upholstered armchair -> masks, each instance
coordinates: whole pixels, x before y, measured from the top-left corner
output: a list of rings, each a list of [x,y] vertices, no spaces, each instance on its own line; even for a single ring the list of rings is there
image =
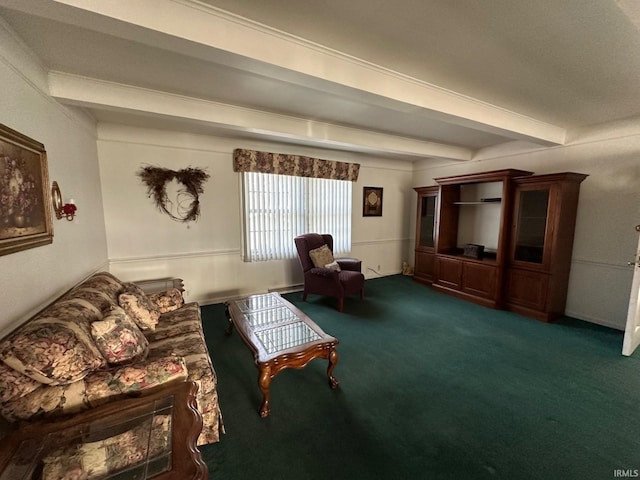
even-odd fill
[[[364,276],[361,272],[361,261],[353,258],[333,258],[333,237],[329,234],[308,233],[295,237],[295,243],[304,275],[304,283],[303,300],[306,301],[308,293],[331,296],[338,298],[338,310],[343,313],[345,297],[354,294],[359,293],[361,299],[364,298]]]

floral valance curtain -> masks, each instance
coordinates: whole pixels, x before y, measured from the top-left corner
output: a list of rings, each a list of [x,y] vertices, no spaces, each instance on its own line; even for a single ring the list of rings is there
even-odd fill
[[[234,172],[252,172],[328,179],[352,181],[357,181],[359,172],[360,164],[325,160],[310,157],[257,151],[241,149],[234,149]]]

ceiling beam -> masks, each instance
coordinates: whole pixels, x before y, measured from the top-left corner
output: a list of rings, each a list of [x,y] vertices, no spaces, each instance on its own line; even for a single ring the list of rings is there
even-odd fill
[[[0,4],[35,15],[42,16],[177,52],[280,79],[289,82],[338,93],[344,89],[377,99],[391,108],[416,111],[435,119],[458,125],[504,136],[511,139],[529,141],[544,145],[564,144],[566,137],[565,129],[448,90],[359,59],[193,0],[111,0],[107,2],[95,0],[0,0]]]
[[[344,147],[357,151],[396,154],[417,158],[435,158],[459,161],[472,160],[473,151],[467,148],[424,141],[363,130],[241,107],[195,98],[59,72],[49,72],[49,94],[62,103],[91,108],[97,108],[142,114],[149,114],[170,118],[204,122],[213,127],[254,134],[258,133],[289,140],[299,140],[327,148]]]

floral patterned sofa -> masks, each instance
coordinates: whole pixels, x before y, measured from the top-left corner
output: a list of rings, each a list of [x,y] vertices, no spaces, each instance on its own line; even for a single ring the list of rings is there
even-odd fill
[[[0,342],[0,413],[9,423],[70,414],[130,395],[137,395],[160,388],[168,382],[191,380],[198,384],[197,404],[203,418],[203,428],[198,440],[198,445],[217,442],[224,429],[218,402],[216,375],[204,340],[199,305],[195,303],[185,303],[179,289],[147,295],[135,284],[122,282],[108,272],[101,272],[93,275],[47,307]]]

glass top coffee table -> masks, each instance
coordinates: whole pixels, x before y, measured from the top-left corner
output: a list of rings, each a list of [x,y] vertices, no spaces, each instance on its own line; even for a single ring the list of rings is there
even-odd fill
[[[260,416],[264,418],[270,414],[269,391],[270,383],[277,373],[286,368],[302,369],[312,360],[318,358],[328,359],[327,375],[331,388],[336,389],[340,383],[333,377],[333,371],[338,361],[336,347],[339,343],[337,339],[328,335],[304,313],[277,293],[255,295],[226,303],[226,314],[230,324],[226,332],[230,336],[234,325],[243,340],[253,353],[255,362],[259,372],[258,384],[263,394],[263,400],[259,410]]]

